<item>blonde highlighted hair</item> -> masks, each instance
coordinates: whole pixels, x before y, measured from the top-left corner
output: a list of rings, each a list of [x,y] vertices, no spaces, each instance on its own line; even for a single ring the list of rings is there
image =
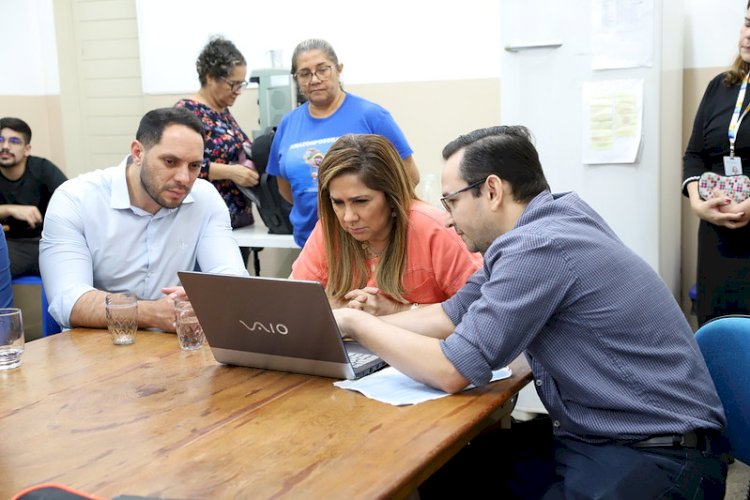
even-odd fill
[[[346,174],[354,174],[370,189],[384,193],[387,205],[392,211],[392,224],[389,242],[376,268],[375,279],[379,289],[396,300],[405,303],[402,278],[406,268],[406,253],[410,206],[416,196],[400,156],[389,140],[379,135],[365,134],[349,134],[339,138],[327,152],[318,172],[319,193],[318,210],[325,242],[329,276],[326,289],[329,296],[341,300],[348,291],[366,286],[368,274],[366,251],[362,244],[351,236],[339,223],[330,198],[330,182],[337,177]]]

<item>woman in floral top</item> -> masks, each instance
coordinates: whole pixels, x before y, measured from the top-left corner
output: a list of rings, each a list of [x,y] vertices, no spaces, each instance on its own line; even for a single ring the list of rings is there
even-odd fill
[[[249,225],[253,223],[251,202],[240,192],[237,185],[251,187],[259,183],[259,175],[251,161],[246,157],[243,146],[251,144],[249,138],[241,129],[228,109],[247,86],[247,67],[245,59],[232,42],[220,37],[215,37],[210,40],[197,59],[196,66],[201,86],[199,90],[189,98],[178,101],[175,106],[186,108],[199,117],[203,124],[206,138],[203,165],[200,177],[211,181],[220,193],[228,207],[233,228]]]

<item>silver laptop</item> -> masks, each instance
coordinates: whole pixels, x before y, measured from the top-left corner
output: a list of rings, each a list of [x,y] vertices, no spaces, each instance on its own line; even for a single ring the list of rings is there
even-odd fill
[[[179,272],[179,277],[193,305],[215,359],[221,363],[255,368],[285,371],[343,379],[359,378],[385,366],[382,360],[355,342],[343,341],[323,287],[318,282],[256,277],[242,277],[193,272]]]

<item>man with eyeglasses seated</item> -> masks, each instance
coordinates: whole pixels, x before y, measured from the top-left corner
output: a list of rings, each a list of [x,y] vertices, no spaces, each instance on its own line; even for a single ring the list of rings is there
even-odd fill
[[[11,266],[11,274],[14,278],[21,275],[39,275],[39,245],[45,213],[51,196],[57,187],[67,180],[65,174],[55,165],[47,159],[31,155],[31,144],[32,130],[26,122],[18,118],[6,117],[0,119],[0,220],[5,230]]]
[[[722,406],[692,331],[672,293],[650,265],[625,246],[599,215],[574,193],[551,194],[528,129],[518,126],[481,129],[457,139],[445,147],[442,182],[448,225],[453,226],[470,249],[484,254],[484,264],[453,297],[442,303],[379,318],[347,307],[333,311],[343,334],[357,340],[404,374],[450,393],[489,383],[492,370],[505,366],[523,352],[532,368],[536,389],[551,418],[524,439],[514,438],[519,428],[487,434],[471,443],[419,490],[422,499],[490,495],[495,498],[723,498],[727,467],[721,456],[727,445],[719,434],[725,422]]]
[[[196,61],[196,68],[201,88],[188,99],[179,100],[174,106],[186,108],[197,116],[203,124],[206,140],[204,152],[204,162],[199,177],[211,181],[222,196],[229,210],[232,227],[236,228],[253,224],[252,204],[236,186],[253,187],[259,183],[259,175],[251,160],[246,157],[245,146],[249,148],[251,141],[238,124],[229,109],[247,86],[247,64],[242,54],[232,42],[221,37],[213,37],[202,50]],[[243,255],[246,261],[250,249],[243,248]]]
[[[344,91],[340,78],[343,68],[332,46],[323,39],[310,39],[297,44],[292,56],[292,72],[298,88],[306,100],[304,104],[289,112],[281,121],[275,134],[268,162],[267,171],[270,175],[277,176],[280,195],[293,204],[290,216],[295,242],[303,248],[318,219],[317,204],[318,187],[317,176],[323,157],[339,137],[348,134],[374,134],[386,137],[396,148],[402,160],[410,181],[416,186],[419,181],[419,173],[413,158],[413,152],[405,136],[389,112],[379,105]]]
[[[40,266],[49,302],[49,312],[62,327],[106,327],[105,296],[107,292],[130,291],[138,297],[138,327],[175,331],[173,298],[184,298],[177,272],[194,270],[198,266],[202,271],[247,276],[247,271],[231,231],[227,208],[214,186],[198,177],[203,161],[204,138],[202,124],[195,115],[182,108],[161,108],[146,113],[130,146],[130,155],[117,166],[84,174],[61,185],[51,198],[40,246]]]

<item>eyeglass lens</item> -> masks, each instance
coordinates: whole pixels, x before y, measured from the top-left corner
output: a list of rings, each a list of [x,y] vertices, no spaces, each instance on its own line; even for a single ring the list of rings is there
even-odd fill
[[[248,82],[244,81],[237,82],[222,78],[223,81],[228,84],[233,92],[236,92],[241,91],[247,88],[248,84]]]
[[[317,80],[324,81],[330,77],[332,66],[327,64],[326,66],[317,68],[315,71],[303,70],[295,74],[296,79],[303,83],[307,83],[312,79],[313,75],[319,79]]]

